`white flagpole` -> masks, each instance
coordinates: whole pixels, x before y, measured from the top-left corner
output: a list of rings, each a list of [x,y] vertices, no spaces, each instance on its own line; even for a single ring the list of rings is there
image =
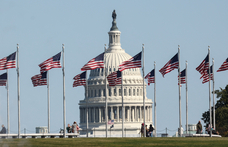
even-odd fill
[[[186,86],[186,134],[188,134],[188,94],[187,81],[187,60],[186,63],[186,67],[185,72],[186,76],[185,74],[186,78],[185,76],[186,84],[185,82]]]
[[[155,130],[154,128],[155,132],[155,137],[157,137],[156,132],[157,128],[156,127],[156,120],[157,122],[156,117],[156,73],[155,75],[156,62],[154,62],[154,126]]]
[[[8,79],[8,68],[7,70],[7,88],[6,86],[7,90],[7,134],[11,133],[10,132],[10,121],[9,118],[10,120],[9,115],[9,86],[8,82],[9,84]]]
[[[85,95],[86,105],[86,137],[88,137],[88,80],[87,71],[86,73],[86,91]]]
[[[18,138],[20,138],[20,87],[19,72],[19,44],[17,44],[17,80],[18,92],[17,90],[18,94]]]
[[[210,46],[208,46],[208,55],[209,69],[209,112],[210,118],[209,116],[210,120],[210,137],[212,137],[212,130],[211,132],[212,125],[211,112],[211,85],[210,81],[211,77],[210,70]]]
[[[62,62],[63,66],[62,64],[63,79],[63,121],[64,127],[63,125],[64,129],[64,138],[66,138],[66,109],[65,94],[65,72],[64,57],[64,50],[65,48],[63,43],[62,45]]]
[[[123,103],[124,103],[124,97],[123,92],[124,94],[123,85],[123,71],[121,71],[121,88],[122,102],[122,137],[124,137],[124,123],[125,117],[124,113],[125,115],[124,111],[125,111]]]
[[[49,82],[49,71],[47,71],[47,93],[48,107],[48,133],[50,133],[50,95]]]
[[[179,132],[180,130],[179,134],[180,132],[180,137],[182,137],[182,133],[181,128],[182,127],[181,120],[181,86],[180,88],[181,84],[180,69],[180,45],[178,45],[178,60],[179,64],[178,69],[178,73],[179,77],[178,75],[179,90]]]
[[[146,137],[146,130],[145,125],[146,127],[145,119],[146,115],[145,114],[145,87],[144,74],[144,44],[142,44],[142,49],[143,63],[143,69],[142,67],[143,75],[143,100],[144,114],[144,137]]]
[[[107,137],[108,134],[108,109],[107,94],[107,77],[106,62],[106,56],[104,53],[104,66],[105,80],[105,118],[106,126],[105,124],[106,132],[106,139],[108,136]],[[104,51],[106,54],[106,43],[105,45]]]
[[[215,117],[215,89],[214,84],[215,86],[214,76],[215,78],[214,73],[214,57],[212,60],[212,65],[213,79],[213,125],[215,130],[216,130]]]

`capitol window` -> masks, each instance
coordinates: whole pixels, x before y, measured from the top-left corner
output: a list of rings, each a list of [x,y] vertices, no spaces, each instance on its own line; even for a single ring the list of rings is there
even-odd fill
[[[109,90],[109,96],[113,95],[111,93],[111,87]]]
[[[139,89],[137,89],[137,96],[139,96]]]
[[[119,89],[119,96],[123,95],[122,94],[122,89]]]
[[[97,95],[96,90],[94,90],[94,97],[98,96]]]
[[[101,97],[101,89],[99,89],[99,95],[97,96]]]
[[[135,96],[135,89],[133,89],[133,96]]]
[[[93,90],[91,90],[91,97],[93,97]]]
[[[103,89],[103,95],[105,98],[106,94],[105,89]]]
[[[114,96],[117,96],[116,89],[115,87],[114,92]]]
[[[124,96],[128,95],[126,94],[127,92],[126,91],[128,90],[124,89]]]
[[[131,89],[129,89],[129,96],[131,96]]]

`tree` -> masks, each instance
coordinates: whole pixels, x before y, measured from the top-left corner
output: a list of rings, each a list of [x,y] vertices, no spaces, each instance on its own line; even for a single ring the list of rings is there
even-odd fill
[[[222,135],[224,137],[228,137],[228,84],[225,88],[225,89],[220,88],[220,92],[219,90],[215,90],[215,94],[217,94],[217,98],[219,99],[216,104],[215,107],[216,127],[216,131],[218,131],[220,135]],[[209,111],[207,111],[202,114],[202,119],[206,125],[207,126],[210,122]],[[212,107],[212,111],[213,113],[213,109]],[[213,123],[213,119],[212,117],[212,121]],[[212,112],[211,114],[213,114]]]

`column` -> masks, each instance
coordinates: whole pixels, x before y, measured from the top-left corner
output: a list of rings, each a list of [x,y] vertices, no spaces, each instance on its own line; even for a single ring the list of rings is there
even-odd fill
[[[119,106],[117,106],[117,122],[119,122]]]
[[[95,107],[92,109],[94,110],[93,115],[93,121],[95,124],[95,120],[96,119],[95,115],[96,117],[95,112]]]
[[[82,109],[82,123],[85,123],[85,119],[84,121],[85,117],[85,112],[83,111],[85,111],[83,107]]]
[[[134,117],[135,119],[134,115],[135,117],[134,111],[134,107],[132,107],[132,122],[134,122]]]
[[[147,106],[147,113],[148,121],[150,121],[150,112],[149,114],[150,110],[149,112],[149,106]]]
[[[101,123],[101,109],[102,108],[98,107],[98,112],[99,110],[98,114],[99,112],[99,123]]]
[[[131,118],[132,114],[131,106],[129,106],[129,122],[133,121],[132,120]]]
[[[110,106],[111,110],[110,108],[110,113],[111,117],[110,115],[111,120],[113,120],[113,106]]]
[[[139,111],[140,114],[139,121],[142,121],[142,107],[140,105],[139,109],[140,113]]]

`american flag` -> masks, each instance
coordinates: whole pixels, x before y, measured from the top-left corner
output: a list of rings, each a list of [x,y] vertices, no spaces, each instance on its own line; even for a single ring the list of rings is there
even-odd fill
[[[16,59],[15,61],[16,57],[16,52],[15,52],[10,55],[4,58],[0,59],[0,70],[3,70],[12,68],[16,68]]]
[[[148,73],[145,77],[145,79],[148,79],[148,85],[150,85],[150,83],[155,83],[155,73],[154,68],[152,71]]]
[[[208,54],[206,57],[202,62],[196,69],[201,75],[200,79],[205,75],[209,67],[209,61]]]
[[[104,68],[104,53],[101,54],[96,57],[92,59],[80,69],[82,70],[80,71],[91,70],[98,68]]]
[[[125,61],[119,65],[119,71],[122,71],[126,69],[135,68],[141,68],[141,56],[142,52],[139,53],[130,59],[126,61]]]
[[[164,66],[165,67],[162,67],[159,71],[163,76],[164,78],[164,75],[170,72],[175,69],[178,69],[179,63],[178,56],[178,52],[174,57],[170,58],[172,59],[168,61]]]
[[[121,80],[122,80],[121,76],[121,72],[120,71],[116,71],[114,72],[107,76],[109,77],[107,77],[109,84],[109,86],[114,86],[120,84],[121,84]]]
[[[223,63],[219,69],[218,68],[217,72],[228,70],[228,57]]]
[[[82,73],[77,75],[72,79],[76,80],[73,82],[73,87],[82,86],[82,85],[86,85],[86,71]]]
[[[114,124],[114,120],[110,120],[109,119],[108,124],[113,125]]]
[[[41,67],[40,72],[42,73],[49,70],[53,68],[61,68],[60,57],[61,59],[61,52],[59,52],[59,53],[43,62],[40,64],[39,65],[40,69]]]
[[[207,74],[204,74],[202,83],[204,84],[205,83],[209,81],[209,68],[206,73]],[[213,70],[213,66],[211,66],[210,69],[210,79],[213,80],[214,79]]]
[[[186,69],[182,70],[184,71],[181,71],[180,75],[181,79],[181,84],[185,84],[186,82]],[[179,80],[178,83],[179,85]],[[179,77],[179,76],[178,75],[178,77]]]
[[[47,71],[40,74],[33,76],[31,79],[34,87],[38,86],[47,85],[47,72]]]
[[[7,78],[7,73],[3,73],[5,74],[0,75],[0,86],[6,86]]]

